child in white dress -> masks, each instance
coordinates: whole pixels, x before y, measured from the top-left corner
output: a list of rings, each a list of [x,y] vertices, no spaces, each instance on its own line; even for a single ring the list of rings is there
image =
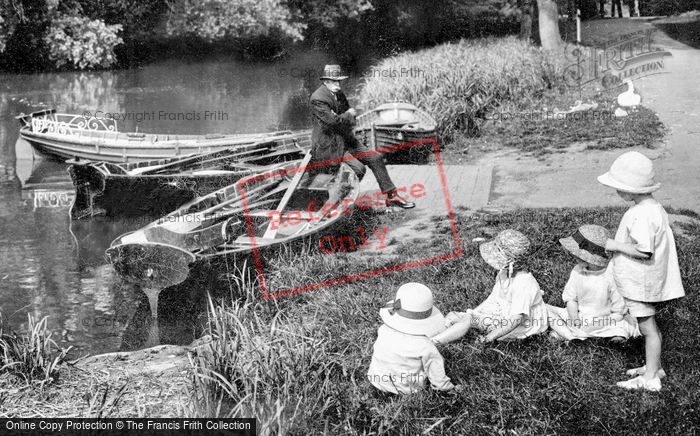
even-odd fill
[[[558,339],[570,340],[596,337],[611,338],[615,341],[623,341],[632,336],[639,336],[636,319],[627,314],[628,310],[622,297],[616,290],[610,273],[607,269],[609,258],[604,248],[609,235],[605,228],[595,225],[585,225],[580,227],[574,235],[560,240],[564,248],[581,261],[572,271],[562,294],[562,299],[566,304],[566,308],[547,305],[552,336]]]
[[[434,344],[429,338],[444,329],[445,320],[442,314],[433,304],[432,292],[427,286],[417,283],[406,283],[398,289],[395,300],[388,302],[387,307],[380,309],[380,316],[384,323],[378,330],[378,336],[373,347],[373,354],[367,375],[369,382],[379,390],[395,394],[408,394],[416,392],[424,388],[428,379],[435,390],[448,391],[455,388],[444,371],[444,360]]]
[[[605,249],[613,253],[611,268],[616,287],[625,300],[631,315],[637,318],[640,330],[645,339],[646,365],[626,372],[636,378],[616,383],[620,388],[656,391],[661,390],[661,380],[665,375],[661,365],[662,337],[655,320],[655,303],[683,297],[685,293],[682,284],[675,243],[668,216],[663,207],[653,198],[652,193],[660,187],[660,183],[655,183],[653,165],[650,159],[638,152],[627,152],[617,158],[607,173],[598,177],[598,182],[615,189],[622,200],[635,202],[622,218],[615,238],[607,241]]]
[[[493,289],[487,299],[474,309],[463,312],[451,312],[446,319],[446,330],[432,338],[435,343],[447,343],[463,337],[472,327],[486,334],[477,339],[481,342],[490,342],[497,340],[522,339],[546,331],[548,327],[546,308],[539,285],[533,275],[522,268],[521,263],[527,253],[530,243],[526,236],[514,230],[508,229],[499,233],[494,240],[480,245],[480,252],[483,259],[498,272]]]

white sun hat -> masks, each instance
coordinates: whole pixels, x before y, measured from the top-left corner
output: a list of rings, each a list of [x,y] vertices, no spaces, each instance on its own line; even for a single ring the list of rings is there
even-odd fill
[[[602,184],[620,191],[635,194],[644,194],[654,192],[660,188],[660,183],[656,183],[654,179],[655,175],[652,161],[647,157],[641,153],[634,151],[630,151],[619,156],[613,163],[608,172],[598,177],[598,181]]]
[[[387,306],[380,310],[380,317],[385,324],[398,331],[412,335],[423,335],[431,337],[443,330],[445,326],[445,320],[443,315],[433,304],[433,298],[431,290],[423,284],[413,282],[402,285],[398,290],[395,299],[387,303]]]

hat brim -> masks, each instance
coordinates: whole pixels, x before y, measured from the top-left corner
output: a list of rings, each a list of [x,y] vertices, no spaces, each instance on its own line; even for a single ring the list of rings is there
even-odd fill
[[[567,237],[559,240],[560,244],[568,251],[573,255],[578,258],[590,264],[597,266],[604,267],[608,265],[609,259],[589,252],[585,250],[580,249],[577,242],[571,237]]]
[[[345,80],[349,78],[349,76],[335,76],[333,77],[329,76],[322,76],[321,75],[320,80],[326,80],[341,81]]]
[[[504,255],[501,250],[499,250],[494,240],[488,242],[482,243],[479,247],[480,253],[485,262],[495,269],[499,271],[508,266],[511,260]]]
[[[659,189],[661,185],[659,182],[651,186],[647,187],[638,188],[632,187],[620,182],[611,176],[609,172],[606,173],[598,177],[597,179],[600,183],[604,185],[624,192],[636,194],[644,194],[653,192]]]
[[[380,317],[385,324],[394,329],[403,333],[414,335],[423,335],[431,337],[439,333],[445,329],[445,318],[438,308],[433,307],[431,315],[427,318],[418,320],[410,319],[400,315],[396,312],[392,315],[387,307],[380,309]],[[389,302],[389,304],[394,302]]]

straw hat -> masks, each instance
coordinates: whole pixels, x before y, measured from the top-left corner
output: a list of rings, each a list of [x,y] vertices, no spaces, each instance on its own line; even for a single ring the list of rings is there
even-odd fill
[[[481,244],[479,247],[482,258],[491,266],[499,271],[505,268],[511,263],[522,258],[528,251],[530,244],[529,238],[516,230],[508,229],[500,232],[492,241]]]
[[[327,79],[339,81],[348,79],[349,76],[345,75],[339,64],[334,64],[332,65],[325,65],[322,75],[320,76],[320,80]]]
[[[388,302],[386,307],[380,309],[380,316],[384,323],[395,330],[412,335],[424,335],[430,337],[445,329],[445,320],[443,315],[433,304],[433,298],[431,290],[425,285],[418,283],[406,283],[399,288],[393,301]]]
[[[598,177],[598,181],[602,184],[624,192],[635,194],[642,194],[654,192],[659,189],[661,183],[656,183],[654,179],[655,175],[652,161],[647,157],[639,152],[631,151],[620,155],[613,163],[608,172]]]
[[[609,256],[604,247],[609,238],[609,234],[607,230],[601,226],[588,224],[580,227],[572,236],[565,238],[559,240],[563,247],[573,255],[578,258],[586,262],[597,266],[604,267],[609,263]]]

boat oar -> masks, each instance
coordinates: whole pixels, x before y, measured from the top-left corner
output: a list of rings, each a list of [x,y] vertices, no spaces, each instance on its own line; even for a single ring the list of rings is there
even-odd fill
[[[238,195],[228,200],[220,203],[202,211],[179,215],[173,215],[166,217],[160,222],[152,226],[164,227],[174,232],[181,233],[185,233],[194,230],[213,218],[218,219],[246,211],[242,206],[243,197]],[[260,202],[269,197],[284,191],[286,186],[281,186],[274,189],[269,189],[281,183],[283,179],[277,179],[263,184],[246,192],[247,199],[250,203],[247,209],[258,207]],[[230,209],[220,212],[216,212],[228,207]]]
[[[134,168],[128,172],[132,175],[138,175],[148,173],[152,173],[168,169],[185,164],[196,163],[204,163],[216,160],[241,157],[247,155],[252,154],[259,151],[274,141],[266,141],[262,142],[256,142],[249,144],[238,146],[237,148],[247,147],[243,150],[228,149],[229,153],[226,153],[222,156],[206,160],[206,158],[223,153],[221,150],[207,153],[203,153],[191,154],[164,164]]]
[[[299,169],[294,176],[282,199],[275,210],[280,213],[284,210],[295,191],[301,180],[311,159],[311,151],[309,151],[300,164]],[[279,226],[272,226],[272,219],[263,236],[264,239],[273,239],[278,231]]]

